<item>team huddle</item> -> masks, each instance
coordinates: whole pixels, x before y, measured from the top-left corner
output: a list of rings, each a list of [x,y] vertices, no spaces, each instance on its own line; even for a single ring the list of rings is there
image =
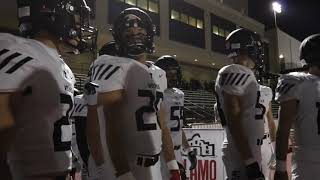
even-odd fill
[[[155,50],[154,40],[155,28],[149,15],[139,8],[128,8],[121,12],[113,23],[112,34],[114,41],[105,44],[90,67],[82,95],[75,87],[76,81],[72,71],[62,59],[71,53],[95,52],[98,31],[88,23],[91,10],[84,0],[78,0],[50,2],[39,0],[33,0],[28,3],[18,1],[19,15],[19,30],[24,37],[0,32],[0,179],[9,180],[65,180],[69,179],[100,180],[187,180],[186,169],[195,169],[197,165],[197,152],[188,143],[187,138],[182,128],[184,123],[184,93],[179,88],[182,77],[181,67],[175,57],[168,55],[161,56],[154,62],[148,60],[147,54],[152,54]],[[320,150],[320,61],[320,35],[316,34],[305,39],[300,47],[300,58],[306,64],[304,72],[296,72],[280,76],[274,99],[280,103],[278,131],[272,116],[271,102],[273,98],[272,89],[261,84],[263,64],[263,47],[259,35],[243,28],[232,31],[226,39],[226,49],[229,58],[234,60],[233,64],[223,67],[218,74],[215,87],[217,116],[225,130],[226,136],[222,146],[222,158],[228,180],[262,180],[267,179],[284,180],[288,179],[286,156],[288,149],[288,139],[290,128],[294,125],[295,141],[294,156],[292,164],[292,180],[313,180],[319,178],[320,160],[317,154]],[[182,149],[186,153],[190,162],[190,167],[184,167],[181,153]]]

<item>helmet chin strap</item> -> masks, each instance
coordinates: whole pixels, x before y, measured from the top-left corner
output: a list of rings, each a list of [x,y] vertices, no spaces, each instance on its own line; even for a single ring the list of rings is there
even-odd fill
[[[134,44],[127,46],[126,51],[127,49],[127,55],[131,57],[135,57],[140,55],[146,52],[146,48],[144,44],[140,43],[135,43],[137,44]]]

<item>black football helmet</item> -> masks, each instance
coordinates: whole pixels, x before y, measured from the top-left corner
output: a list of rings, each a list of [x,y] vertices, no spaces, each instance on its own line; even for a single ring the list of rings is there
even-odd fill
[[[264,65],[263,59],[264,55],[263,50],[263,45],[259,35],[258,34],[242,28],[234,30],[230,33],[226,39],[226,50],[228,57],[232,58],[240,55],[245,54],[249,56],[252,60],[254,60],[256,65],[256,69],[263,68],[263,63]]]
[[[41,30],[44,29],[56,36],[61,40],[72,46],[81,52],[88,50],[95,52],[96,48],[97,34],[97,29],[90,26],[90,16],[91,10],[89,6],[87,5],[85,0],[17,0],[18,8],[19,24],[19,28],[22,35],[26,36],[31,37],[36,34]]]
[[[303,40],[303,41],[300,46],[300,60],[304,60],[308,66],[313,65],[315,65],[320,66],[320,34],[316,34],[312,35]]]
[[[111,42],[107,42],[106,44],[102,45],[104,46],[100,49],[99,54],[100,55],[107,55],[116,56],[118,55],[115,42],[113,41],[109,41]]]
[[[161,57],[155,62],[155,65],[159,67],[165,71],[166,72],[167,80],[167,84],[168,88],[179,87],[182,78],[180,65],[179,64],[177,60],[173,57],[168,55],[165,55]]]
[[[150,17],[147,13],[142,10],[138,8],[127,8],[119,14],[113,25],[112,34],[116,44],[118,50],[121,56],[130,57],[135,57],[144,53],[150,53],[150,54],[154,52],[154,43],[155,27]],[[133,34],[125,37],[124,32],[132,27],[140,27],[146,31],[146,35],[137,34]]]

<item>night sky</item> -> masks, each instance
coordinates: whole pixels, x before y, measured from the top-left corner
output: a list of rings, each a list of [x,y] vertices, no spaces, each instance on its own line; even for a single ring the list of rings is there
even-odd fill
[[[320,33],[320,0],[278,0],[282,5],[282,13],[277,15],[277,24],[280,29],[301,41],[309,35],[316,33]],[[249,16],[257,20],[266,25],[266,29],[274,27],[274,18],[272,9],[272,5],[273,0],[249,0]]]

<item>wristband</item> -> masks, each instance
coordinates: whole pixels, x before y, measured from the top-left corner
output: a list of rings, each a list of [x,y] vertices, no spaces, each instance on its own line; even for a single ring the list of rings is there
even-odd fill
[[[98,100],[97,95],[98,94],[94,94],[92,95],[85,95],[85,97],[87,104],[92,106],[97,105]]]
[[[179,168],[178,164],[176,160],[172,160],[168,162],[167,161],[167,166],[169,170],[179,170]]]

